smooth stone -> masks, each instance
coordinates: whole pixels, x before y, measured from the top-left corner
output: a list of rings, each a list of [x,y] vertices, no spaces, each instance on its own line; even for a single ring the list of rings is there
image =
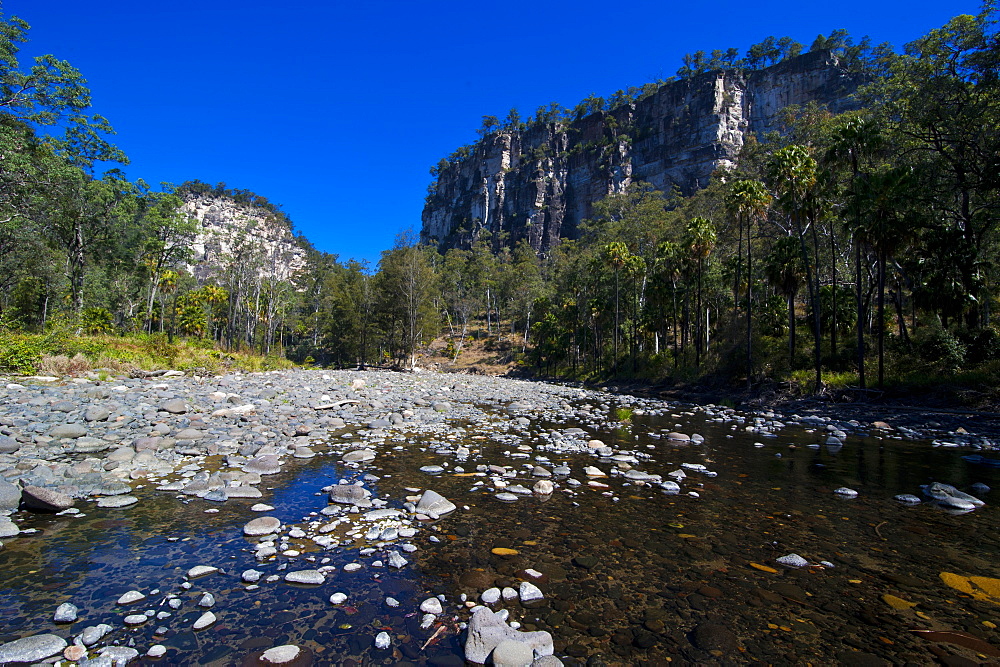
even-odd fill
[[[29,508],[43,511],[58,512],[72,507],[75,501],[72,497],[67,494],[51,489],[31,485],[27,485],[22,491],[22,498],[25,506]]]
[[[126,665],[132,661],[139,657],[139,653],[136,649],[126,646],[104,646],[98,652],[100,657],[109,659],[111,664],[116,665]]]
[[[127,592],[118,598],[117,604],[123,605],[130,604],[144,599],[147,597],[142,593],[136,590],[132,590]]]
[[[158,644],[153,644],[148,650],[146,654],[149,657],[153,658],[157,658],[161,657],[167,653],[167,649],[164,645]]]
[[[78,662],[82,660],[86,657],[88,651],[84,646],[75,644],[73,644],[68,646],[63,652],[63,657],[72,662]]]
[[[492,653],[492,664],[496,667],[526,667],[532,664],[534,656],[534,652],[532,648],[526,644],[519,641],[507,639],[500,642],[494,649]]]
[[[376,637],[374,641],[375,648],[379,650],[385,650],[389,648],[391,641],[390,635],[386,632],[382,630]]]
[[[166,401],[159,406],[159,410],[175,414],[182,414],[187,412],[187,406],[185,401],[179,398],[175,398]]]
[[[4,435],[0,435],[0,454],[11,454],[17,452],[22,444],[13,438]]]
[[[77,620],[79,611],[78,607],[70,603],[63,603],[58,606],[54,614],[53,621],[57,623],[72,623]]]
[[[513,502],[518,500],[518,496],[514,494],[505,492],[502,492],[495,495],[496,499],[506,502]]]
[[[97,507],[102,508],[123,508],[138,503],[138,498],[130,495],[120,495],[114,496],[103,497],[98,500]]]
[[[440,600],[436,597],[432,597],[422,601],[419,608],[422,612],[434,614],[439,614],[443,613],[443,608]]]
[[[544,596],[541,590],[535,585],[529,582],[521,582],[519,588],[519,595],[521,602],[527,602],[535,600],[542,599]]]
[[[853,498],[858,496],[858,491],[845,487],[841,487],[834,490],[834,493],[841,496],[845,498]]]
[[[464,647],[466,660],[484,665],[493,651],[502,641],[511,640],[524,643],[540,656],[553,655],[554,649],[551,635],[546,631],[522,632],[510,627],[504,620],[504,616],[485,607],[480,607],[474,611],[468,626],[468,632]]]
[[[333,604],[337,605],[341,604],[347,600],[348,596],[342,592],[338,592],[331,595],[329,601]]]
[[[87,429],[83,426],[79,424],[60,424],[49,431],[48,436],[54,438],[59,438],[76,439],[87,435]]]
[[[276,664],[283,664],[293,662],[300,654],[301,650],[298,646],[292,645],[282,645],[268,649],[261,654],[260,660],[267,663]]]
[[[13,484],[4,480],[0,480],[0,510],[12,510],[17,508],[21,501],[22,494],[20,488]]]
[[[677,432],[670,432],[666,435],[666,439],[681,442],[687,442],[691,440],[691,438],[689,435]]]
[[[320,585],[326,582],[326,578],[322,573],[316,570],[301,570],[287,573],[284,578],[285,582],[310,585]]]
[[[348,452],[342,456],[342,461],[347,462],[365,462],[375,460],[376,454],[373,450],[367,449],[361,449],[359,450],[355,450]]]
[[[212,608],[215,604],[215,600],[214,596],[210,593],[205,592],[199,601],[197,606],[208,608]]]
[[[486,604],[493,604],[499,601],[501,597],[501,590],[495,586],[484,591],[480,596],[480,601]]]
[[[280,528],[281,524],[280,520],[274,517],[269,517],[265,516],[254,519],[244,525],[243,530],[244,535],[251,536],[262,536],[277,532]]]
[[[255,457],[245,464],[242,469],[246,472],[252,472],[261,475],[267,475],[276,474],[281,471],[280,461],[276,455],[272,454],[268,454]]]
[[[552,494],[554,490],[554,486],[552,482],[547,480],[539,480],[533,485],[532,490],[539,495],[547,495]]]
[[[110,412],[108,409],[101,407],[91,407],[86,412],[84,417],[85,421],[91,422],[98,421],[106,421],[110,416]]]
[[[187,578],[192,579],[219,572],[219,568],[214,566],[198,565],[189,569],[187,573]]]
[[[248,583],[256,583],[261,577],[263,573],[257,570],[253,569],[249,569],[244,571],[241,575],[241,581]]]
[[[68,645],[66,640],[54,634],[41,634],[20,639],[0,645],[0,664],[13,663],[30,663],[42,660],[61,653]]]
[[[124,619],[124,623],[127,625],[139,625],[145,623],[150,619],[144,614],[129,614]]]
[[[262,492],[254,486],[239,486],[237,487],[227,487],[223,490],[227,498],[242,498],[257,499],[262,498]],[[269,508],[263,511],[269,511],[274,508]]]
[[[354,505],[365,502],[369,502],[371,495],[370,491],[361,486],[355,485],[342,485],[334,485],[330,490],[329,495],[330,501],[337,504]]]
[[[198,630],[205,628],[216,622],[217,618],[214,613],[209,611],[204,613],[197,619],[193,625],[193,629]]]
[[[0,538],[16,537],[20,532],[20,528],[12,521],[7,517],[0,516]]]
[[[84,629],[80,636],[80,639],[85,646],[91,646],[95,644],[99,641],[106,635],[113,630],[113,627],[107,624],[102,623],[95,626],[89,626]]]
[[[416,506],[415,511],[419,514],[438,515],[438,516],[449,513],[457,509],[456,505],[435,491],[429,489],[425,490]]]

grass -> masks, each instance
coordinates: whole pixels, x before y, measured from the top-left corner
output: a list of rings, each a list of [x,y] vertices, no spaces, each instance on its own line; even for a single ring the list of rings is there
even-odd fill
[[[54,330],[39,335],[0,329],[0,372],[21,374],[76,375],[95,372],[99,377],[127,373],[137,370],[173,369],[208,375],[234,370],[250,372],[294,368],[296,364],[284,358],[272,355],[266,356],[248,352],[219,350],[201,340],[188,340],[177,338],[171,342],[162,334],[121,336],[103,335],[73,335],[63,330]]]

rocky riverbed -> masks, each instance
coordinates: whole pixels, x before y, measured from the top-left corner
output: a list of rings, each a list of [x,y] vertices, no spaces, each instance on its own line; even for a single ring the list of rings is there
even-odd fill
[[[5,378],[0,393],[0,557],[4,570],[0,663],[153,664],[462,664],[466,661],[504,665],[778,662],[866,664],[976,659],[995,650],[1000,591],[992,563],[1000,550],[988,495],[997,480],[989,438],[962,430],[921,433],[880,418],[862,422],[820,414],[745,413],[713,405],[694,406],[559,385],[476,376],[304,370],[201,378],[168,371],[143,378]]]

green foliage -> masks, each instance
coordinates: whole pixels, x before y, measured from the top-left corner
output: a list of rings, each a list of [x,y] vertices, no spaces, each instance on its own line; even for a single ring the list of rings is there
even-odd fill
[[[920,358],[946,371],[953,372],[961,368],[965,360],[966,354],[966,348],[955,335],[939,325],[930,325],[923,328],[918,334],[915,341]]]

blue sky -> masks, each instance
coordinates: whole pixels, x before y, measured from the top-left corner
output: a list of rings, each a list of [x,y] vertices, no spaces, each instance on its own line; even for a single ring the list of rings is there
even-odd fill
[[[132,159],[127,174],[154,184],[195,179],[254,191],[279,204],[318,249],[374,263],[402,229],[418,229],[431,166],[459,146],[474,141],[483,115],[503,116],[515,106],[524,118],[553,100],[570,107],[592,92],[606,97],[618,89],[673,75],[686,52],[737,47],[742,51],[769,35],[793,37],[808,46],[817,34],[840,28],[900,46],[961,13],[977,13],[980,3],[966,0],[933,1],[857,0],[818,3],[769,0],[709,3],[512,0],[501,3],[376,0],[365,2],[187,0],[153,3],[119,0],[4,0],[3,13],[19,16],[33,26],[20,59],[51,53],[78,67],[90,84],[95,112],[107,116],[117,131],[115,141]]]

